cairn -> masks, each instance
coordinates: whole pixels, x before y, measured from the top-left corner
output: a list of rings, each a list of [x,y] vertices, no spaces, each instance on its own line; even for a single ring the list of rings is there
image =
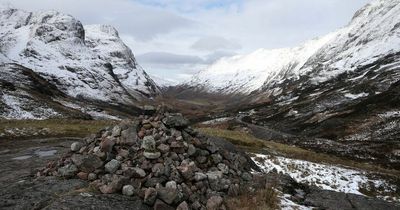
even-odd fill
[[[252,181],[252,163],[246,155],[237,151],[231,144],[224,146],[225,142],[201,135],[188,126],[188,121],[180,114],[159,114],[152,117],[142,116],[133,121],[124,121],[114,127],[104,129],[86,138],[84,142],[76,142],[71,145],[71,151],[60,159],[50,163],[44,168],[38,172],[38,176],[57,176],[65,178],[77,178],[89,181],[92,186],[104,194],[120,193],[126,196],[139,196],[145,204],[156,209],[170,209],[189,210],[208,209],[212,210],[225,209],[224,200],[227,196],[237,196],[244,186]]]

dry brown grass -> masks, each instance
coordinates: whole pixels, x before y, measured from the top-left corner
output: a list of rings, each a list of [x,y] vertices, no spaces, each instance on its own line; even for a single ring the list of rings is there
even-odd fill
[[[233,210],[273,210],[280,209],[279,205],[279,201],[278,192],[271,187],[268,187],[268,188],[256,191],[257,192],[244,194],[236,197],[228,198],[226,202],[227,206],[228,209]]]
[[[84,120],[62,119],[50,119],[46,120],[0,120],[0,134],[2,133],[6,135],[1,137],[3,139],[17,139],[32,138],[32,133],[29,132],[45,131],[41,132],[34,137],[84,137],[92,133],[94,133],[103,128],[117,123],[116,121],[108,120]],[[8,131],[13,130],[14,134],[12,134]]]
[[[256,138],[250,134],[244,132],[236,131],[214,128],[206,128],[196,128],[201,132],[209,135],[223,138],[244,149],[250,152],[258,153],[266,150],[276,152],[285,157],[304,160],[317,163],[323,163],[337,165],[350,168],[354,168],[396,177],[400,177],[400,171],[383,168],[378,165],[371,164],[367,163],[362,163],[338,157],[322,153],[319,153],[312,151],[289,145],[263,140]]]

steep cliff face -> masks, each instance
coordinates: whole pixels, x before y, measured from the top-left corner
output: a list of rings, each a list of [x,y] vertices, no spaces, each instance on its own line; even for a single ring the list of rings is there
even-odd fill
[[[0,60],[3,64],[10,63],[17,64],[30,69],[55,87],[67,96],[75,99],[99,102],[114,105],[121,104],[134,105],[143,99],[151,98],[159,93],[158,87],[142,68],[138,65],[132,52],[121,40],[116,29],[108,25],[95,25],[83,26],[80,21],[71,16],[52,11],[32,13],[16,9],[2,8],[0,12]],[[2,71],[13,71],[7,69],[10,65],[4,65]],[[18,82],[16,77],[14,83]]]

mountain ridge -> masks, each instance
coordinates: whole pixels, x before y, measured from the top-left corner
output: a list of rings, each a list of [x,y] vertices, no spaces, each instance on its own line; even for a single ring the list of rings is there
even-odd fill
[[[145,71],[137,62],[131,50],[120,38],[117,30],[109,25],[91,25],[83,26],[81,22],[73,17],[55,11],[33,12],[10,8],[0,8],[0,24],[2,28],[0,32],[0,60],[2,64],[18,64],[31,70],[55,86],[69,97],[82,101],[95,101],[111,105],[117,105],[122,104],[130,106],[137,106],[142,100],[151,98],[160,94],[159,88]],[[4,65],[2,71],[12,71],[5,69],[7,65]],[[2,97],[6,94],[3,90]]]

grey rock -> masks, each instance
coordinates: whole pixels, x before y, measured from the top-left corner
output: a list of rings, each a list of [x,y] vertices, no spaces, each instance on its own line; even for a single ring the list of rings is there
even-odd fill
[[[214,196],[210,197],[207,201],[207,202],[206,206],[207,210],[219,210],[223,203],[223,198],[220,196]]]
[[[120,144],[125,145],[133,145],[137,142],[138,138],[137,131],[138,123],[136,122],[131,125],[125,130],[121,131]]]
[[[197,163],[198,161],[201,165],[202,164],[207,162],[207,157],[203,156],[199,156],[197,158],[196,156]]]
[[[183,177],[188,180],[192,180],[191,179],[194,175],[194,173],[197,167],[196,168],[195,162],[191,161],[182,161],[181,165],[177,167],[178,170]]]
[[[222,163],[219,163],[217,166],[218,169],[224,174],[228,174],[229,172],[229,167],[226,165]]]
[[[170,149],[170,147],[168,145],[164,144],[160,144],[157,148],[160,152],[164,153],[168,153]]]
[[[193,144],[188,144],[188,148],[187,153],[189,156],[192,156],[196,154],[196,149]]]
[[[149,152],[145,151],[143,154],[145,158],[146,157],[148,159],[156,159],[160,157],[161,155],[161,153],[159,152]]]
[[[223,159],[221,155],[219,154],[212,154],[211,157],[214,163],[215,164],[216,164],[220,163]]]
[[[122,191],[123,195],[132,196],[134,195],[135,191],[133,186],[131,185],[125,185],[124,187],[123,185]]]
[[[252,175],[250,173],[246,172],[245,172],[240,176],[246,181],[251,181],[252,179]]]
[[[102,167],[103,165],[103,161],[98,157],[94,155],[90,154],[91,155],[85,155],[75,154],[71,156],[71,159],[76,166],[82,171],[88,173],[95,171],[97,169]]]
[[[164,202],[168,204],[172,204],[175,199],[177,198],[178,194],[177,187],[176,189],[176,184],[175,182],[175,187],[160,187],[157,191],[158,194],[160,199],[164,201]]]
[[[177,113],[175,114],[171,114],[167,116],[162,120],[165,125],[170,128],[186,128],[188,126],[189,122],[189,121],[182,116],[182,114]]]
[[[89,173],[88,175],[88,179],[89,181],[93,181],[97,179],[97,175],[94,173]]]
[[[134,168],[128,168],[124,171],[124,175],[130,178],[132,177],[135,178],[144,178],[146,176],[146,172],[142,169],[137,167],[132,167]]]
[[[111,136],[113,137],[117,137],[121,135],[121,132],[122,130],[120,126],[116,125],[117,126],[113,126],[115,127],[113,128]]]
[[[189,206],[186,201],[183,201],[183,202],[179,204],[176,210],[190,210]]]
[[[110,173],[113,173],[117,171],[121,164],[120,161],[116,160],[117,159],[113,159],[106,164],[105,165],[105,170]]]
[[[144,203],[150,206],[154,206],[153,205],[155,202],[157,198],[157,190],[153,188],[147,188],[145,191],[144,199]]]
[[[153,136],[145,136],[143,139],[141,147],[142,148],[146,151],[148,152],[152,152],[156,151],[156,143]]]
[[[164,174],[165,167],[164,166],[162,163],[157,163],[153,165],[152,171],[153,175],[157,177],[162,175],[163,174]]]
[[[82,148],[83,144],[80,142],[75,142],[71,144],[71,151],[76,152],[80,150]]]
[[[154,210],[175,210],[175,208],[167,204],[161,200],[159,199],[158,198],[154,204],[153,209]]]
[[[78,168],[73,164],[69,164],[67,165],[62,167],[58,169],[58,173],[63,177],[69,178],[75,176],[78,171]]]
[[[207,175],[203,173],[199,172],[196,172],[194,176],[194,179],[197,181],[201,181],[207,179]]]

